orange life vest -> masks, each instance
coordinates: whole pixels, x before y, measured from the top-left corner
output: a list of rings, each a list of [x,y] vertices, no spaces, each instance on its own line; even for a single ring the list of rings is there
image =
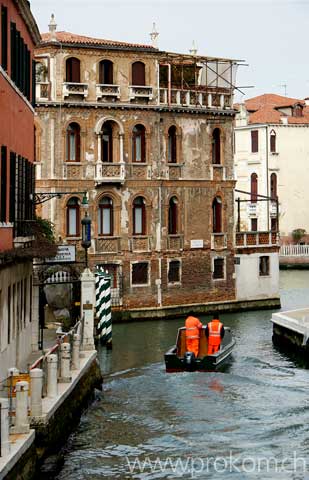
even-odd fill
[[[208,340],[208,344],[214,346],[219,346],[221,342],[221,331],[223,324],[217,319],[213,319],[212,321],[208,323],[208,329],[209,335]]]
[[[201,322],[195,317],[189,316],[187,318],[185,322],[186,332],[186,339],[199,339],[200,335],[200,330],[202,326]]]

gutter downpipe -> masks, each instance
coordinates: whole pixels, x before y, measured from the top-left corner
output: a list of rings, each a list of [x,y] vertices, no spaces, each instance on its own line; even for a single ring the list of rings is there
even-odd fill
[[[268,125],[266,125],[266,168],[267,184],[266,182],[267,188],[267,197],[269,197],[269,162],[268,135]],[[270,231],[269,219],[270,205],[268,200],[267,205],[267,231]]]

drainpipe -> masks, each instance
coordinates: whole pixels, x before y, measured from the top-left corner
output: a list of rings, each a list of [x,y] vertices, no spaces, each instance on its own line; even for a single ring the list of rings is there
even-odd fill
[[[269,199],[269,160],[268,155],[269,157],[268,148],[268,124],[266,127],[266,168],[267,184],[266,182],[267,188],[267,192],[266,194]],[[269,219],[270,217],[270,204],[268,199],[267,204],[267,231],[271,230],[270,229]]]

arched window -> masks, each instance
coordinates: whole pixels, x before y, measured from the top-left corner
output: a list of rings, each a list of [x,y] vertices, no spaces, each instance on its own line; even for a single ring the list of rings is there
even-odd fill
[[[73,197],[68,200],[66,209],[67,211],[67,229],[66,227],[67,236],[71,236],[78,237],[80,234],[80,211],[79,200],[77,197]]]
[[[80,83],[80,60],[74,57],[71,57],[67,59],[66,64],[66,82],[79,83]]]
[[[132,85],[135,86],[145,86],[145,64],[142,62],[140,62],[139,61],[132,64]]]
[[[251,178],[251,203],[255,203],[257,202],[258,188],[258,177],[256,173],[252,173]]]
[[[137,125],[133,128],[132,137],[132,162],[145,162],[146,160],[145,149],[145,127],[142,125]]]
[[[146,215],[145,200],[142,196],[135,198],[134,202],[133,203],[133,234],[136,235],[145,235],[146,233]]]
[[[270,151],[271,153],[275,153],[276,151],[276,134],[274,130],[273,129],[270,133]]]
[[[169,205],[168,216],[168,234],[177,234],[178,232],[178,201],[176,197],[175,196],[170,199]]]
[[[215,128],[213,132],[212,139],[212,163],[215,164],[221,164],[221,147],[220,130],[219,128]]]
[[[102,152],[101,159],[102,157],[102,162],[113,162],[113,127],[111,122],[109,121],[108,121],[103,124],[102,128],[101,137],[101,146]]]
[[[66,154],[66,161],[80,162],[80,128],[79,124],[78,124],[74,122],[74,123],[69,124],[66,134],[66,143],[67,147]]]
[[[277,200],[277,175],[274,173],[272,173],[270,179],[270,183],[271,199],[273,200]]]
[[[113,203],[111,197],[105,196],[99,201],[98,220],[98,234],[100,235],[113,236]]]
[[[168,163],[177,163],[177,145],[176,128],[175,126],[171,126],[168,131]]]
[[[220,197],[216,197],[213,201],[212,206],[213,226],[213,233],[221,233],[222,231],[222,201]]]
[[[113,84],[113,62],[109,60],[104,60],[100,62],[99,67],[99,83],[102,84]]]

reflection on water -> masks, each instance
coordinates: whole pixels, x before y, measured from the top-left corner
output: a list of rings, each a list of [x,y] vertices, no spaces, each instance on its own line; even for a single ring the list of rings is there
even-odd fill
[[[237,344],[232,360],[224,373],[191,373],[165,374],[163,356],[168,347],[174,343],[177,328],[183,324],[183,320],[146,322],[113,326],[113,352],[99,351],[99,357],[105,376],[104,391],[83,417],[77,432],[71,437],[65,453],[64,466],[56,479],[63,480],[127,479],[222,478],[223,474],[234,479],[254,478],[271,479],[307,478],[293,473],[293,455],[307,459],[309,467],[309,371],[299,368],[284,355],[273,348],[271,340],[272,328],[270,321],[271,311],[258,311],[223,315],[220,319],[234,331]],[[296,308],[309,305],[309,271],[286,271],[281,273],[282,308]],[[257,467],[257,460],[262,458],[280,462],[285,459],[284,470],[279,473],[264,462]],[[139,465],[131,462],[145,462]]]

